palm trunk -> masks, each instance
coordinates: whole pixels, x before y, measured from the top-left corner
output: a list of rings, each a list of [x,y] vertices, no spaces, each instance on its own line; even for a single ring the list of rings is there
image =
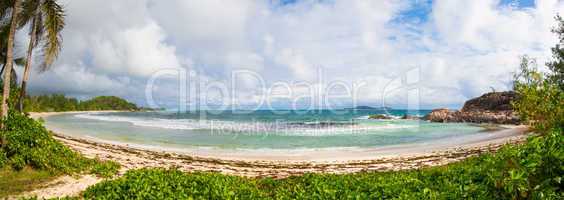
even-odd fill
[[[30,40],[27,52],[27,57],[25,63],[25,67],[21,85],[19,98],[18,103],[18,109],[21,114],[23,112],[24,102],[23,103],[26,93],[26,88],[27,82],[29,79],[31,69],[32,59],[32,55],[33,49],[35,45],[37,25],[36,22],[36,17],[35,15],[33,19],[31,25],[32,27],[30,35]],[[36,14],[37,16],[37,11]]]
[[[15,0],[12,11],[10,30],[8,38],[7,46],[7,50],[4,75],[3,86],[3,93],[1,105],[1,119],[6,119],[8,114],[8,100],[10,93],[11,74],[13,66],[13,57],[14,43],[14,39],[17,23],[17,15],[19,11],[20,4],[20,0]]]

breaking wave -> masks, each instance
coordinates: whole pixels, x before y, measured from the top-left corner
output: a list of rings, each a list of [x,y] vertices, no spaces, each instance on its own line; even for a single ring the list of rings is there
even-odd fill
[[[85,119],[115,122],[120,122],[129,123],[136,126],[167,129],[184,130],[211,130],[217,133],[232,133],[255,134],[293,135],[304,136],[332,135],[341,134],[360,133],[377,130],[406,129],[415,127],[414,125],[386,124],[371,125],[360,123],[353,121],[318,121],[296,122],[289,122],[279,121],[273,122],[251,121],[232,121],[210,120],[184,119],[167,119],[159,118],[119,116],[104,114],[86,113],[74,115],[75,117]]]

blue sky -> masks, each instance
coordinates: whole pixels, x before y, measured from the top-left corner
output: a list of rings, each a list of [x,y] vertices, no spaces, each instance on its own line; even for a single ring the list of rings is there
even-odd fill
[[[417,104],[424,108],[443,107],[459,107],[466,100],[492,90],[507,90],[511,88],[511,74],[518,65],[519,56],[524,54],[537,58],[540,64],[550,58],[550,48],[557,41],[551,31],[556,13],[564,11],[564,3],[558,0],[526,1],[492,0],[458,1],[447,0],[427,1],[388,0],[376,1],[348,0],[281,0],[259,1],[250,0],[232,1],[219,0],[197,1],[117,0],[109,3],[92,0],[70,1],[63,1],[67,13],[67,25],[63,33],[64,42],[62,52],[53,69],[45,73],[32,75],[30,89],[33,94],[62,93],[82,98],[100,95],[118,95],[142,105],[148,105],[147,90],[153,93],[159,106],[173,107],[179,104],[178,81],[173,76],[156,78],[153,87],[146,87],[153,76],[166,69],[192,71],[198,76],[189,80],[208,87],[206,94],[193,94],[190,100],[184,99],[185,103],[204,101],[215,104],[256,105],[265,103],[262,97],[278,96],[267,92],[287,94],[289,89],[293,93],[289,97],[272,99],[273,105],[289,107],[294,101],[307,106],[307,99],[322,99],[333,94],[344,94],[357,83],[364,83],[354,98],[333,98],[330,102],[341,107],[351,103],[352,99],[360,104],[404,107],[413,103],[411,89],[417,88]],[[322,90],[335,83],[342,83],[347,86],[329,91]],[[233,73],[242,70],[254,73],[234,78]],[[27,36],[22,31],[19,35],[20,41]],[[309,83],[306,87],[295,83]],[[409,75],[415,70],[418,76]],[[320,91],[311,95],[310,90]]]

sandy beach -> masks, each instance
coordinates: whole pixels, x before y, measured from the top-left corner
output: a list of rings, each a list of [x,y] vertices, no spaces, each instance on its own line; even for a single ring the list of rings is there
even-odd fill
[[[164,150],[137,146],[106,141],[99,141],[73,137],[54,131],[54,137],[64,144],[87,157],[116,161],[122,165],[120,175],[131,169],[151,167],[176,168],[186,172],[203,171],[250,177],[267,177],[280,178],[307,173],[331,173],[338,174],[371,171],[392,171],[414,169],[425,167],[443,165],[461,160],[487,152],[494,152],[505,144],[513,144],[522,143],[528,136],[526,126],[510,126],[505,129],[484,133],[485,137],[478,137],[458,142],[450,140],[442,142],[438,141],[433,146],[424,144],[391,146],[379,148],[304,151],[299,154],[288,155],[288,152],[271,153],[266,154],[259,151],[248,152],[188,151],[169,149]],[[78,179],[61,178],[56,186],[49,186],[29,194],[48,197],[76,194],[88,186],[101,180],[85,176]],[[62,113],[31,113],[32,118],[46,117]],[[61,190],[60,187],[76,189]]]
[[[503,129],[486,132],[458,140],[448,139],[433,140],[432,144],[424,143],[417,143],[368,148],[350,148],[346,147],[340,148],[301,149],[285,150],[244,150],[193,148],[176,148],[156,146],[150,146],[113,141],[103,140],[95,138],[71,136],[56,128],[56,127],[45,126],[55,133],[55,138],[82,153],[88,156],[108,157],[102,152],[91,153],[88,149],[95,148],[102,150],[106,148],[116,150],[144,152],[154,155],[177,155],[177,157],[189,158],[193,160],[214,160],[214,162],[237,162],[298,165],[309,164],[344,164],[386,159],[393,159],[427,157],[459,152],[479,150],[488,150],[504,144],[518,142],[527,137],[526,132],[528,128],[524,126],[500,125]],[[77,112],[59,112],[29,113],[33,119],[44,118],[55,115],[67,114],[122,112],[124,111],[81,111]]]
[[[29,116],[34,119],[44,118],[55,115],[68,114],[72,114],[91,113],[102,113],[121,112],[126,112],[128,111],[112,110],[105,110],[103,111],[75,111],[57,112],[31,112],[30,111]]]

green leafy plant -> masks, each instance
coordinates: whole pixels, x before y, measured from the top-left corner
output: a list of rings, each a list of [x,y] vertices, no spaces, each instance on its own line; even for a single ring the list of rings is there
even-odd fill
[[[561,178],[564,174],[564,139],[560,130],[553,130],[544,136],[531,137],[526,144],[517,146],[507,145],[496,154],[487,154],[449,165],[408,171],[390,172],[367,172],[340,175],[330,174],[308,174],[281,179],[263,178],[245,178],[214,173],[184,173],[175,169],[145,169],[128,171],[124,176],[113,180],[108,180],[88,188],[83,197],[87,199],[164,199],[168,198],[191,199],[558,199],[563,195]]]
[[[113,176],[117,173],[120,168],[120,167],[119,163],[112,161],[106,161],[104,162],[97,159],[95,159],[95,163],[91,168],[91,173],[96,174],[102,177],[108,178]]]
[[[216,173],[200,173],[186,174],[177,170],[155,169],[141,169],[127,172],[124,176],[115,180],[102,182],[84,192],[84,197],[88,199],[92,198],[101,199],[165,199],[169,198],[180,199],[188,199],[192,198],[199,199],[261,199],[266,197],[257,186],[256,180],[249,179],[235,176],[227,176]]]
[[[5,122],[6,126],[0,132],[1,143],[0,150],[1,159],[5,159],[4,163],[17,170],[24,168],[25,166],[29,166],[35,169],[44,170],[59,173],[72,173],[81,172],[89,169],[94,166],[100,169],[95,171],[103,172],[106,176],[110,171],[116,171],[117,166],[115,163],[101,164],[102,162],[98,160],[90,159],[84,157],[78,153],[65,146],[53,138],[49,131],[44,128],[42,124],[24,115],[14,112],[10,112]]]

